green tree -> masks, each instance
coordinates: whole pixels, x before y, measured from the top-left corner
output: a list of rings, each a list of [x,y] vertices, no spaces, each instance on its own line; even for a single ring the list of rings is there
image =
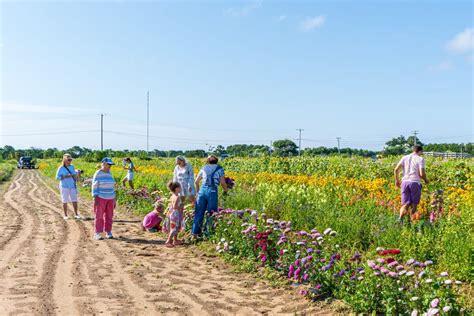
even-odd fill
[[[288,139],[283,139],[285,140],[278,140],[274,142],[273,143],[274,155],[281,157],[287,157],[296,156],[298,153],[298,148],[296,144],[292,141]]]

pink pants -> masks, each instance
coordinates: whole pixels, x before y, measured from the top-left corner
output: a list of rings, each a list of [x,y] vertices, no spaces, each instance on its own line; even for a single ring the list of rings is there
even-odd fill
[[[112,230],[112,226],[114,209],[115,199],[104,199],[96,196],[96,202],[94,206],[95,220],[95,233],[109,232],[113,231]]]

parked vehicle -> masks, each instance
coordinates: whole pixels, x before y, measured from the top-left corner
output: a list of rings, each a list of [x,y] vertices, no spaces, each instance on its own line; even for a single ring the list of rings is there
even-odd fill
[[[32,157],[20,157],[20,158],[17,164],[17,168],[20,169],[34,169],[35,167],[35,163]]]

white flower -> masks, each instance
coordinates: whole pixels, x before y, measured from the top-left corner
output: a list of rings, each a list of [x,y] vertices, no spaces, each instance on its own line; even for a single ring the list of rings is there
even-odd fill
[[[360,269],[359,274],[365,274],[365,270],[361,270]]]
[[[223,238],[219,241],[224,242],[226,241],[225,238]]]
[[[426,279],[425,282],[428,283],[432,283],[433,280],[429,278],[430,279]]]
[[[421,271],[418,276],[419,278],[423,278],[421,277],[425,276],[426,272],[425,271]]]
[[[435,308],[430,308],[428,311],[427,315],[429,316],[433,316],[438,314],[439,313],[439,309]]]
[[[418,316],[418,311],[415,309],[414,309],[411,314],[411,316]]]
[[[413,297],[409,300],[413,301],[417,301],[419,298],[415,296],[416,297]]]
[[[220,249],[220,245],[217,245],[216,247],[216,251],[219,251]]]
[[[451,307],[450,306],[446,306],[444,307],[443,308],[443,312],[447,312],[446,313],[450,311],[451,309]]]
[[[443,272],[439,274],[441,275],[439,276],[447,277],[449,275],[448,272]]]
[[[316,240],[321,241],[323,240],[323,237],[322,236],[318,236],[316,239]]]
[[[447,281],[446,279],[444,283],[447,285],[448,285],[452,284],[452,280],[448,279]]]
[[[329,234],[332,236],[336,236],[337,235],[336,231],[331,231]]]
[[[233,246],[229,246],[229,250],[232,250],[233,248]]]
[[[326,231],[325,229],[323,233],[326,235],[330,233],[331,233],[332,229],[331,228],[327,228]]]
[[[416,273],[414,271],[410,271],[405,274],[408,276],[412,276]]]
[[[404,289],[405,288],[401,287],[397,289],[400,291],[400,292],[404,290]]]
[[[403,270],[399,272],[399,274],[400,276],[405,274],[408,272],[405,270]]]
[[[376,250],[378,252],[386,250],[382,247],[377,247]]]
[[[360,281],[364,279],[364,278],[365,277],[361,276],[359,277],[358,278],[359,282]]]
[[[456,279],[455,284],[460,285],[462,284],[462,282],[457,280]]]

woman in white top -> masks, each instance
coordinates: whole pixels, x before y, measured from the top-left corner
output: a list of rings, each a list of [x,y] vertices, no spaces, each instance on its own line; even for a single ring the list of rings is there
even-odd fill
[[[183,203],[188,196],[190,201],[192,203],[196,202],[195,201],[195,197],[196,191],[195,193],[194,176],[194,172],[191,164],[187,162],[183,156],[177,156],[176,159],[176,165],[174,170],[173,181],[180,183],[182,189],[179,194]]]

